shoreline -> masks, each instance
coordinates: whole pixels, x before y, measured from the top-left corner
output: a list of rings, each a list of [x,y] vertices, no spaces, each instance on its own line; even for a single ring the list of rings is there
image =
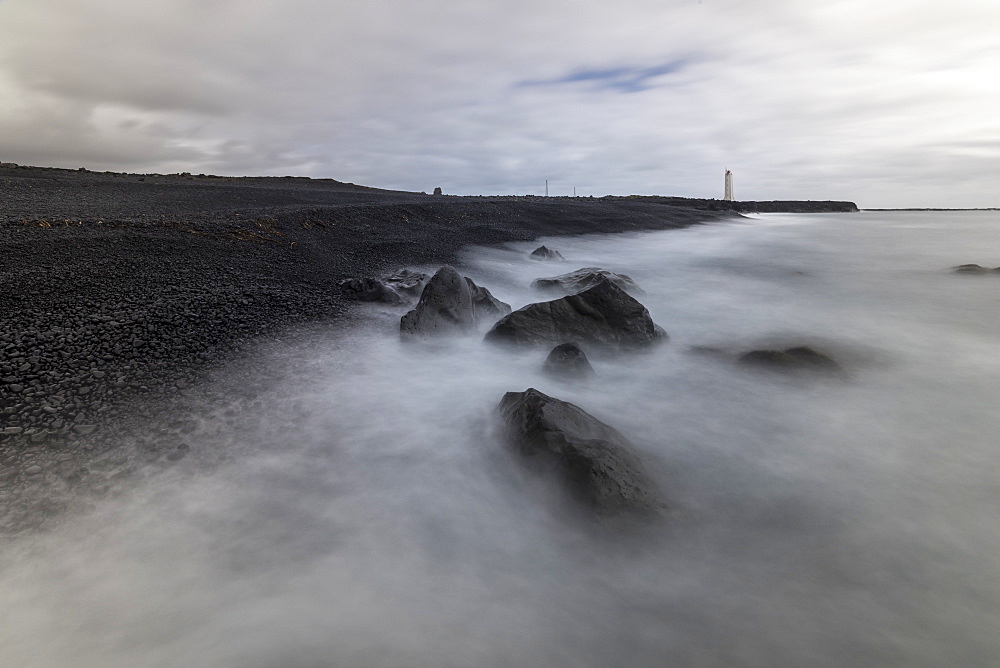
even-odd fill
[[[398,194],[339,184],[321,206],[287,202],[303,195],[299,190],[250,189],[257,207],[224,208],[249,194],[221,188],[197,194],[197,212],[182,186],[148,192],[145,181],[106,177],[104,187],[95,187],[90,173],[70,173],[57,181],[12,183],[0,173],[0,190],[34,216],[0,218],[0,245],[5,259],[0,276],[0,402],[0,534],[21,533],[63,515],[80,491],[101,497],[142,467],[181,460],[185,426],[179,410],[214,372],[252,359],[253,350],[306,327],[330,328],[349,323],[355,308],[336,284],[343,278],[377,275],[404,266],[455,263],[462,248],[555,236],[680,228],[735,217],[732,212],[712,212],[641,201],[504,201]],[[179,214],[169,217],[160,209],[176,197]],[[109,460],[106,471],[91,470],[91,461]],[[96,217],[103,208],[115,215]]]

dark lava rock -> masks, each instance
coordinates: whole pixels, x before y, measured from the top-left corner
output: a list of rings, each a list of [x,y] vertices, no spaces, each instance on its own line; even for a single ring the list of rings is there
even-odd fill
[[[533,251],[529,257],[538,260],[545,260],[564,261],[565,259],[560,252],[553,249],[550,249],[543,245]]]
[[[562,343],[590,344],[607,347],[640,348],[668,339],[666,332],[654,323],[645,307],[609,280],[603,280],[581,293],[546,302],[530,304],[502,318],[486,335],[486,340],[519,345],[548,345]]]
[[[397,304],[403,301],[399,294],[392,288],[375,278],[366,277],[364,278],[351,278],[339,282],[338,286],[349,296],[360,301],[385,303],[390,304]]]
[[[954,267],[953,268],[953,273],[976,275],[995,274],[1000,274],[1000,267],[992,269],[975,264],[964,264]]]
[[[602,514],[618,514],[624,512],[644,512],[665,508],[655,485],[645,471],[634,446],[619,432],[593,417],[577,406],[548,396],[530,387],[525,392],[508,392],[497,407],[510,442],[526,457],[558,471],[571,493]]]
[[[454,333],[468,333],[475,330],[476,324],[472,292],[468,282],[451,267],[445,266],[438,270],[424,288],[417,306],[402,317],[400,323],[400,332],[407,335],[429,336]]]
[[[580,347],[572,343],[564,343],[554,347],[545,361],[543,370],[547,375],[564,380],[585,380],[594,376],[595,372],[584,352]]]
[[[540,278],[532,282],[532,287],[540,289],[558,291],[568,294],[580,292],[594,286],[601,281],[607,279],[624,290],[641,295],[643,290],[628,276],[611,272],[603,269],[591,267],[581,269],[554,277]]]
[[[498,319],[511,313],[511,309],[510,305],[499,300],[494,297],[487,288],[476,285],[472,280],[466,277],[465,279],[471,291],[475,316],[477,323],[486,322],[494,322]]]
[[[400,324],[401,334],[424,336],[454,333],[469,333],[475,330],[479,323],[492,321],[511,312],[511,307],[492,296],[488,289],[477,285],[470,279],[463,277],[454,269],[448,266],[440,268],[424,287],[417,306],[402,317]]]
[[[738,360],[741,364],[780,371],[809,371],[838,372],[842,369],[837,362],[828,356],[809,347],[803,346],[787,349],[783,351],[773,350],[754,350],[741,355]]]
[[[398,293],[414,297],[418,297],[426,284],[432,278],[427,274],[406,269],[402,269],[384,278],[381,281]]]

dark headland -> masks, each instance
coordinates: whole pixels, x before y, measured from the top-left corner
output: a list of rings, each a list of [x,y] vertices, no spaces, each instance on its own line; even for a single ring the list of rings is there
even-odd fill
[[[327,179],[131,174],[17,166],[0,164],[0,534],[33,527],[61,514],[69,491],[82,490],[105,495],[117,477],[135,470],[142,462],[179,459],[176,435],[185,429],[170,407],[187,400],[207,371],[294,324],[319,323],[331,327],[347,313],[350,303],[337,284],[344,278],[373,275],[407,265],[453,263],[462,246],[531,240],[543,236],[680,228],[748,212],[857,211],[850,202],[730,202],[670,197],[462,197],[382,190]],[[88,463],[102,457],[108,461],[99,474]]]

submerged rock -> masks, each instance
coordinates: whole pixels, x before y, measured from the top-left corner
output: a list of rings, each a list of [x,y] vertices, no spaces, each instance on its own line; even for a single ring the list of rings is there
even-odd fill
[[[563,343],[592,344],[608,347],[640,348],[668,339],[666,332],[654,323],[645,307],[609,280],[603,280],[586,291],[551,301],[528,305],[502,318],[486,335],[487,341],[525,345],[547,345]]]
[[[617,514],[625,512],[646,512],[665,508],[656,485],[646,473],[634,446],[618,431],[598,420],[573,404],[550,397],[531,387],[523,392],[507,392],[497,407],[509,441],[527,458],[556,469],[571,493],[584,503],[602,514]]]
[[[991,274],[996,274],[1000,275],[1000,267],[992,269],[975,264],[964,264],[952,268],[954,273],[978,275]]]
[[[472,333],[480,321],[487,322],[510,312],[510,306],[498,300],[485,288],[478,286],[471,280],[462,276],[453,268],[446,266],[438,270],[424,287],[416,307],[401,318],[399,331],[406,335],[429,336],[458,333]]]
[[[780,371],[807,371],[838,372],[842,371],[840,365],[830,357],[807,346],[800,346],[787,349],[783,351],[775,350],[756,350],[745,353],[739,357],[738,362],[745,365]]]
[[[584,352],[578,345],[571,343],[564,343],[553,348],[544,363],[543,370],[547,375],[563,380],[585,380],[594,376],[595,372]]]
[[[530,255],[531,259],[542,260],[547,260],[564,261],[564,258],[558,250],[550,249],[543,245],[533,251]]]
[[[642,289],[627,275],[614,273],[600,268],[588,267],[557,276],[537,279],[532,282],[532,287],[545,290],[559,291],[569,294],[577,293],[592,287],[603,280],[608,280],[623,290],[642,295]]]

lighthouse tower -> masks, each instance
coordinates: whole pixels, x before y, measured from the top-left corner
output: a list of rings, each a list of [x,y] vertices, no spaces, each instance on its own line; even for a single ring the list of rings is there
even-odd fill
[[[724,200],[730,201],[734,201],[733,189],[732,180],[732,172],[727,169],[725,173],[725,189]]]

